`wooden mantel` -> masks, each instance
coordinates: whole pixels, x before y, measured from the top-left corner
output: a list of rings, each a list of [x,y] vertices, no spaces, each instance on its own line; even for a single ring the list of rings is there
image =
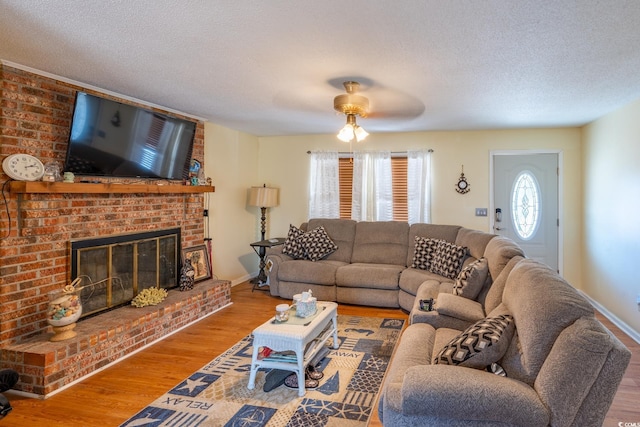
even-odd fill
[[[9,185],[10,191],[17,194],[32,193],[83,193],[87,194],[108,193],[120,194],[129,193],[162,193],[169,194],[192,193],[208,193],[215,192],[215,186],[194,186],[171,184],[135,184],[113,183],[76,183],[29,181],[12,181]]]

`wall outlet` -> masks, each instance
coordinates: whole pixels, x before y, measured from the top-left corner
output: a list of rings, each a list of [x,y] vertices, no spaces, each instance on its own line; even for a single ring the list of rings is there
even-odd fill
[[[475,211],[475,216],[482,216],[486,217],[487,215],[488,209],[486,208],[476,208]]]

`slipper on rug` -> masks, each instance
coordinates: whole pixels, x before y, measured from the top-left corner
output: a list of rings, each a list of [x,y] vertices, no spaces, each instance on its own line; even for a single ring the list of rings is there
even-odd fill
[[[277,369],[273,369],[267,373],[265,377],[265,383],[263,387],[263,392],[269,392],[274,389],[284,384],[285,380],[291,373],[291,371]]]
[[[306,378],[309,378],[315,380],[319,380],[323,378],[324,376],[323,372],[319,371],[318,371],[311,365],[306,368],[305,374]]]
[[[292,373],[285,379],[284,384],[287,388],[294,389],[298,389],[298,379],[296,373]],[[320,381],[305,377],[305,389],[314,389],[319,386],[319,382]]]

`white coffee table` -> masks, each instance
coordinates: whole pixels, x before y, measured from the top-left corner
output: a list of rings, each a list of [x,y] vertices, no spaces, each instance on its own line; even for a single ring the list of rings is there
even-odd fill
[[[254,389],[256,373],[261,368],[268,368],[294,371],[298,376],[298,396],[305,396],[305,370],[310,361],[321,349],[329,337],[333,336],[333,348],[337,349],[339,345],[337,331],[337,304],[333,302],[317,302],[317,315],[307,319],[293,318],[293,313],[290,317],[290,321],[283,323],[274,323],[273,318],[261,325],[253,331],[253,351],[248,389]],[[295,362],[269,360],[268,358],[258,360],[259,347],[267,347],[276,352],[280,352],[290,350],[295,352],[296,358]]]

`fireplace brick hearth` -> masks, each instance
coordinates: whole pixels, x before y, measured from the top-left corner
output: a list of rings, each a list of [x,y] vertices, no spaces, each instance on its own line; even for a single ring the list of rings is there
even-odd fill
[[[230,281],[209,280],[196,284],[193,290],[182,292],[176,289],[170,290],[167,298],[159,305],[139,308],[131,307],[122,307],[79,322],[75,329],[77,336],[66,341],[54,342],[47,341],[51,334],[44,334],[21,343],[5,347],[2,351],[5,368],[12,368],[20,373],[20,381],[13,389],[42,397],[46,397],[114,362],[230,304]]]

